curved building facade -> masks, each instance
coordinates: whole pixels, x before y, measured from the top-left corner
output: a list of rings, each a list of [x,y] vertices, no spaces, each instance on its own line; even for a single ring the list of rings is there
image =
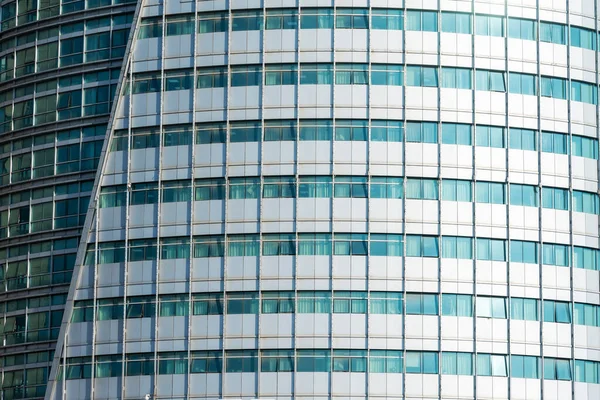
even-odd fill
[[[0,371],[0,399],[43,398],[62,319],[78,245],[109,119],[112,100],[117,83],[136,5],[126,1],[34,1],[21,0],[0,2]]]
[[[600,395],[600,264],[598,178],[598,18],[594,1],[520,1],[280,0],[221,1],[145,0],[140,3],[95,186],[77,259],[46,397],[50,399],[186,399],[255,398],[286,399],[597,399]]]

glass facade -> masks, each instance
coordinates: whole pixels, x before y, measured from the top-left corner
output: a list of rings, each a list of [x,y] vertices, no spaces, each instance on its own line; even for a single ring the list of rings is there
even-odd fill
[[[598,178],[597,24],[595,7],[590,3],[538,2],[537,8],[517,2],[457,2],[442,0],[436,4],[356,2],[352,4],[230,3],[216,1],[140,2],[121,86],[58,80],[56,99],[49,93],[15,99],[6,110],[5,130],[93,115],[116,95],[98,178],[84,195],[22,204],[8,201],[9,214],[0,214],[0,234],[8,237],[81,224],[89,204],[65,315],[34,314],[6,322],[12,329],[6,340],[54,335],[58,338],[47,394],[48,399],[111,398],[218,399],[222,398],[309,399],[596,399],[600,377],[596,337],[600,337],[600,252]],[[24,76],[53,62],[60,67],[109,57],[115,46],[111,35],[84,25],[61,28],[57,50],[37,40],[37,58],[18,47],[2,76]],[[17,150],[0,167],[0,179],[19,183],[60,171],[83,172],[83,140],[33,150]],[[16,271],[44,271],[44,260],[22,265],[19,258],[4,273],[6,285],[23,285]],[[36,272],[39,281],[55,278]]]
[[[0,5],[0,371],[0,398],[7,400],[44,397],[76,258],[77,249],[93,189],[113,100],[136,6],[135,1],[87,0],[70,1],[66,0],[8,0]]]

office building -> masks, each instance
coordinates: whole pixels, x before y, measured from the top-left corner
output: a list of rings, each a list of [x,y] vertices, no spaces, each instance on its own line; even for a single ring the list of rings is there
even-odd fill
[[[78,246],[110,113],[111,104],[129,35],[129,29],[136,6],[129,1],[91,0],[64,1],[54,0],[39,1],[19,0],[2,2],[0,6],[0,372],[0,399],[43,398],[59,331]]]
[[[99,178],[85,225],[47,393],[50,399],[217,399],[224,398],[325,399],[599,399],[600,327],[598,189],[597,13],[592,2],[379,1],[166,1],[141,2],[101,161]]]

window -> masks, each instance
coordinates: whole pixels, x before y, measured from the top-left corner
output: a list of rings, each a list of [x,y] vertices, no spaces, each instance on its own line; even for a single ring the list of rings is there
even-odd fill
[[[227,296],[227,314],[258,314],[259,307],[258,300],[258,294],[255,292],[230,292]]]
[[[369,367],[369,373],[403,373],[402,358],[402,351],[398,350],[370,350]]]
[[[544,359],[544,380],[563,380],[568,381],[572,380],[571,365],[571,360],[567,359],[562,359],[546,357]]]
[[[220,293],[203,293],[201,294],[193,294],[193,310],[192,308],[193,315],[223,315],[223,295]]]
[[[394,142],[401,142],[403,134],[402,133],[402,129],[403,129],[401,121],[371,120],[371,141]]]
[[[554,188],[550,187],[542,187],[542,207],[547,208],[561,210],[569,210],[569,193],[567,189]]]
[[[505,148],[504,131],[505,130],[503,127],[499,127],[480,125],[476,125],[476,144],[477,146],[497,148]]]
[[[369,18],[367,9],[349,8],[337,8],[336,13],[336,29],[369,29]]]
[[[442,294],[442,315],[445,316],[473,317],[473,311],[472,296],[463,294]]]
[[[438,353],[434,352],[428,352],[406,351],[406,373],[433,374],[438,374]]]
[[[455,375],[473,375],[473,353],[446,352],[442,352],[442,374]]]
[[[298,25],[298,11],[295,9],[266,9],[266,30],[279,29],[297,29]]]
[[[442,125],[442,143],[445,144],[466,145],[470,146],[472,143],[472,126],[468,124],[444,123]]]
[[[402,256],[403,251],[402,244],[403,246],[402,235],[392,234],[377,234],[373,233],[375,234],[371,234],[370,243],[370,256],[393,256],[398,257]]]
[[[194,201],[219,200],[223,200],[225,197],[225,180],[222,178],[215,179],[196,179],[194,182]]]
[[[99,208],[117,207],[124,206],[126,202],[126,192],[127,188],[126,185],[118,185],[114,186],[106,186],[101,188],[99,200]]]
[[[484,70],[476,70],[476,90],[489,91],[502,92],[506,92],[505,76],[505,72]]]
[[[133,262],[137,261],[156,260],[157,258],[157,241],[154,239],[138,239],[129,241],[129,261]]]
[[[119,263],[125,261],[125,242],[103,242],[98,244],[98,264]],[[92,243],[88,247],[88,251],[86,255],[86,260],[89,260],[93,262],[94,256],[94,248]],[[84,264],[89,265],[89,263],[87,262]]]
[[[406,199],[432,200],[438,200],[438,181],[435,179],[430,179],[408,178],[406,184]]]
[[[37,45],[37,71],[39,72],[51,69],[58,68],[58,41],[50,43],[43,45]],[[2,63],[0,58],[0,71],[2,68]],[[2,80],[0,77],[0,81]]]
[[[476,15],[475,18],[476,34],[479,35],[499,37],[504,37],[504,18],[495,16],[485,15]]]
[[[493,297],[477,296],[476,303],[477,317],[507,319],[506,304],[506,299],[501,297]]]
[[[265,67],[265,85],[296,85],[298,78],[298,72],[296,64],[275,64],[271,65],[267,64]]]
[[[368,136],[368,125],[366,120],[336,120],[335,133],[335,140],[346,141],[366,141]]]
[[[329,176],[299,176],[299,198],[331,198],[332,194],[332,178]]]
[[[476,184],[476,202],[482,203],[495,204],[506,204],[506,191],[505,184],[503,183],[488,182],[478,181]]]
[[[526,185],[514,184],[510,184],[510,204],[513,205],[533,207],[538,207],[538,187],[534,186]]]
[[[392,30],[403,30],[403,11],[394,9],[383,9],[373,8],[371,11],[371,29]]]
[[[509,74],[509,93],[527,95],[537,95],[537,83],[536,85],[537,78],[535,75],[511,72]]]
[[[514,240],[510,240],[510,262],[531,263],[538,264],[538,242],[533,242]]]
[[[554,23],[542,21],[540,23],[540,42],[545,42],[564,45],[566,44],[566,26],[561,24]]]
[[[98,305],[96,317],[97,320],[114,320],[123,319],[124,313],[123,298],[119,299],[98,299]]]
[[[248,257],[253,256],[260,256],[260,242],[258,234],[247,234],[245,235],[230,235],[228,238],[228,256],[233,257],[239,257],[244,256]]]
[[[144,318],[155,317],[156,309],[154,301],[155,300],[154,296],[140,296],[138,297],[129,297],[127,300],[126,314],[126,318]]]
[[[172,36],[192,34],[194,31],[194,27],[195,23],[194,19],[189,16],[170,15],[166,17],[166,36]]]
[[[366,292],[335,291],[333,295],[333,313],[350,313],[365,314],[367,311],[367,305]]]
[[[438,16],[436,11],[428,11],[408,10],[406,16],[406,30],[411,31],[419,31],[436,32],[438,29],[437,24]]]
[[[468,89],[472,89],[472,70],[467,68],[442,67],[442,88]]]
[[[227,68],[222,67],[220,68],[204,68],[198,69],[197,74],[198,74],[197,81],[197,88],[201,89],[210,88],[222,88],[227,87]]]
[[[330,256],[332,251],[332,247],[331,234],[323,233],[311,234],[313,233],[298,233],[298,255],[302,256],[304,255],[308,256],[321,255]]]
[[[262,30],[263,26],[263,16],[262,11],[237,11],[232,13],[232,25],[231,30],[235,32],[236,31],[251,31]]]
[[[172,146],[183,146],[192,144],[192,133],[191,126],[176,126],[170,126],[164,127],[163,132],[163,145],[167,147]]]
[[[402,65],[373,64],[371,66],[371,85],[379,85],[400,86],[403,84],[402,73]]]
[[[296,372],[330,372],[331,367],[330,364],[330,350],[304,349],[298,349],[297,351],[296,364]]]
[[[539,305],[538,306],[539,301],[537,299],[519,298],[513,297],[510,299],[511,307],[511,313],[510,317],[515,320],[522,320],[539,321],[538,311]]]
[[[160,248],[161,252],[160,257],[162,260],[173,259],[190,259],[190,246],[189,237],[171,237],[167,238],[160,238]]]
[[[301,8],[301,29],[333,29],[333,10],[326,8]]]
[[[500,239],[496,239],[476,238],[477,246],[477,260],[502,261],[506,261],[506,245],[505,240]]]
[[[15,77],[18,77],[33,73],[35,72],[35,54],[36,50],[35,47],[31,47],[22,50],[16,51]]]
[[[542,76],[540,81],[541,85],[541,97],[547,97],[566,100],[567,98],[567,93],[566,86],[567,82],[566,79],[555,77],[548,77]]]
[[[339,198],[368,198],[367,181],[367,177],[361,176],[336,176],[334,184],[334,197]]]
[[[572,147],[573,155],[583,157],[594,159],[598,159],[598,142],[596,139],[585,137],[573,135],[572,138]]]
[[[294,350],[261,350],[261,372],[290,372],[294,371]]]
[[[459,259],[472,259],[473,257],[472,238],[467,237],[442,236],[442,258]]]
[[[230,124],[230,143],[253,142],[258,142],[261,137],[261,127],[259,122],[236,122]]]
[[[366,372],[367,368],[367,350],[341,350],[333,349],[333,372]]]
[[[207,144],[226,143],[227,129],[225,124],[198,124],[196,127],[196,144]]]
[[[531,20],[511,17],[508,21],[508,34],[509,38],[519,39],[526,40],[537,40],[537,24],[535,20]]]
[[[599,270],[600,264],[600,250],[590,248],[580,247],[573,247],[573,263],[574,267],[592,270]]]
[[[183,295],[161,295],[160,299],[159,308],[159,317],[187,316],[189,308],[188,299],[188,295],[187,294]]]
[[[335,79],[335,83],[341,85],[349,85],[353,84],[358,85],[366,85],[369,83],[368,78],[368,69],[366,64],[337,64],[336,67]]]
[[[569,136],[566,134],[550,132],[541,131],[541,148],[542,152],[544,152],[567,155],[569,150],[568,144],[568,140]],[[575,136],[572,137],[575,138]]]
[[[431,122],[406,122],[406,141],[414,143],[438,143],[437,123]]]
[[[294,292],[289,291],[287,292],[262,292],[262,302],[261,311],[263,314],[284,313],[293,313],[294,311],[295,297]]]
[[[597,87],[593,84],[571,80],[571,100],[596,105],[597,103],[597,99],[598,91]]]
[[[234,67],[231,67],[231,87],[252,86],[259,86],[262,81],[261,70],[261,66],[238,66]]]
[[[191,182],[188,180],[183,180],[179,181],[162,181],[162,203],[179,202],[191,201]]]
[[[83,36],[67,39],[62,39],[60,42],[60,63],[61,67],[76,64],[81,64],[83,61]]]
[[[85,38],[85,47],[86,45],[85,61],[88,62],[103,60],[110,58],[110,32],[103,32],[98,34],[88,35]]]
[[[228,13],[222,12],[217,13],[198,13],[198,33],[204,33],[227,32],[228,30]]]
[[[296,192],[295,177],[263,177],[263,198],[296,198]]]
[[[593,326],[597,327],[600,326],[600,306],[592,304],[576,303],[574,305],[574,323],[580,325]]]
[[[477,354],[477,376],[500,376],[507,377],[508,373],[506,355],[488,354]]]
[[[452,201],[471,202],[472,200],[472,182],[464,180],[459,180],[444,179],[442,182],[442,200]]]
[[[600,384],[600,372],[599,363],[595,361],[581,360],[575,360],[575,381],[580,382],[593,383]]]
[[[437,67],[417,66],[406,66],[406,86],[429,87],[438,87],[438,82]]]
[[[372,176],[370,182],[370,198],[402,199],[403,192],[402,188],[403,184],[403,179],[399,177],[380,177]]]
[[[597,42],[596,34],[594,30],[574,26],[570,26],[570,38],[571,46],[578,47],[590,50],[596,50],[596,40]]]
[[[149,354],[127,354],[126,359],[126,371],[125,375],[127,376],[154,375],[154,353]]]
[[[153,73],[144,73],[142,74],[137,74],[133,76],[132,94],[137,94],[155,92],[160,92],[161,88],[160,78],[157,74]],[[127,90],[125,88],[125,93]]]
[[[548,300],[544,300],[543,304],[544,308],[543,312],[544,314],[544,322],[567,323],[571,323],[571,316],[570,303],[566,302]]]
[[[154,204],[158,203],[158,189],[157,182],[149,182],[145,183],[136,183],[132,184],[130,203],[131,205],[150,204]]]
[[[297,313],[331,313],[331,292],[327,291],[304,291],[298,292]]]
[[[533,356],[528,356],[516,355],[512,354],[511,357],[511,377],[518,378],[540,379],[539,371],[540,369],[540,358]]]
[[[439,257],[438,237],[434,236],[408,235],[406,237],[406,257]]]
[[[186,90],[193,88],[193,77],[191,71],[186,70],[176,71],[166,71],[165,76],[164,87],[164,91]]]
[[[544,243],[542,248],[543,260],[543,264],[549,265],[562,266],[570,266],[569,255],[570,253],[568,245],[556,244],[548,243]]]
[[[365,256],[368,254],[367,239],[367,234],[358,234],[350,233],[346,234],[342,233],[335,233],[334,236],[334,255],[358,255]]]
[[[573,211],[580,212],[595,214],[599,214],[599,199],[597,193],[590,193],[577,190],[573,190]]]
[[[395,314],[397,315],[402,314],[402,293],[398,292],[370,292],[370,313],[375,314]]]
[[[451,12],[447,11],[442,11],[442,32],[455,33],[468,34],[472,34],[472,27],[471,20],[472,14],[468,13]]]
[[[224,236],[198,236],[193,239],[194,258],[216,257],[220,257],[224,256]]]
[[[225,366],[225,372],[233,372],[237,373],[246,372],[258,372],[258,362],[257,351],[253,350],[228,350],[225,354]]]
[[[333,84],[333,69],[332,64],[301,64],[300,69],[300,84]]]
[[[262,238],[262,252],[263,256],[277,256],[294,255],[296,254],[295,243],[295,234],[264,234]]]

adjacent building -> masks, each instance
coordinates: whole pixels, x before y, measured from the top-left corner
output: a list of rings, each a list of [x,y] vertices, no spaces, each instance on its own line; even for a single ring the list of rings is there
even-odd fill
[[[61,1],[19,1],[2,1],[0,8],[0,386],[0,399],[43,398],[59,331],[83,225],[106,131],[114,92],[116,87],[136,5],[126,1],[95,0]]]
[[[598,19],[595,2],[545,1],[531,2],[443,1],[225,1],[141,0],[104,148],[83,232],[46,395],[48,399],[218,399],[222,398],[321,399],[594,399],[600,398],[600,315],[598,161]]]

